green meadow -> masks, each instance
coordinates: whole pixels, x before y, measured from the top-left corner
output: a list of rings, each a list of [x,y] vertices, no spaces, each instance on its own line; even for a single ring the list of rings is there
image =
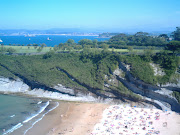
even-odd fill
[[[38,48],[40,47],[28,46],[11,46],[3,45],[5,46],[0,46],[1,48],[4,47],[6,49],[11,48],[15,50],[13,53],[36,53],[38,52]],[[133,53],[142,53],[140,54],[144,53],[144,49],[134,49],[131,51],[130,51],[127,49],[115,49],[109,48],[108,50],[113,52],[124,53],[132,52]],[[43,49],[39,52],[45,53],[51,51],[49,50],[54,50],[54,47],[43,47]],[[64,50],[60,49],[56,52],[60,52],[64,51],[65,52],[70,50]],[[84,49],[76,50],[78,49],[73,49],[70,51],[74,52],[72,51],[81,51]],[[155,53],[159,52],[161,51],[157,49],[152,51]],[[97,50],[96,48],[92,48],[90,49]],[[104,50],[100,48],[99,48],[99,50]]]

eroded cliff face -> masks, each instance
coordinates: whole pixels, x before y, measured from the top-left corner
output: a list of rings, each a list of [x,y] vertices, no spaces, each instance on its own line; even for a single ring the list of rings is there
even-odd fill
[[[156,85],[167,90],[175,91],[179,91],[180,93],[180,72],[179,74],[176,70],[176,77],[172,77],[172,80],[174,80],[174,83],[170,82],[167,83],[163,85],[158,84]],[[158,64],[150,63],[150,66],[153,68],[154,72],[154,76],[162,76],[166,75],[163,69],[161,68],[160,67]]]
[[[137,94],[139,94],[145,98],[143,99],[149,98],[153,100],[156,100],[160,102],[168,108],[174,110],[172,111],[180,112],[180,105],[177,101],[172,95],[172,91],[174,90],[178,91],[180,87],[180,81],[176,84],[169,84],[162,86],[157,86],[145,83],[143,81],[139,80],[131,75],[130,71],[130,67],[127,65],[123,63],[120,63],[119,66],[119,68],[114,71],[116,72],[112,73],[117,77],[117,81],[118,80],[122,83],[130,90]],[[125,74],[125,77],[121,75],[124,74]]]
[[[20,75],[21,80],[19,79],[15,80],[7,79],[9,78],[0,77],[0,91],[5,93],[12,92],[12,93],[19,92],[30,95],[39,97],[43,97],[62,100],[79,101],[90,101],[107,102],[111,101],[115,99],[121,100],[127,102],[123,99],[131,100],[118,93],[118,92],[108,87],[112,85],[118,85],[118,81],[119,81],[124,84],[127,88],[133,92],[142,96],[143,100],[140,100],[149,104],[152,104],[157,107],[165,110],[172,109],[173,111],[180,112],[180,104],[178,104],[177,100],[172,96],[172,92],[174,89],[176,90],[180,88],[180,81],[176,84],[169,84],[162,86],[156,86],[149,84],[143,82],[143,81],[139,80],[131,75],[130,71],[131,67],[130,66],[120,62],[119,67],[119,68],[115,70],[108,82],[104,84],[104,87],[108,88],[110,90],[101,92],[100,90],[97,90],[90,88],[87,87],[88,90],[82,90],[67,88],[66,87],[59,84],[53,87],[48,87],[41,84],[38,84],[38,82],[32,82],[21,76]],[[74,80],[76,81],[75,77]],[[107,76],[104,77],[107,78]]]
[[[165,74],[164,70],[161,68],[160,69],[160,65],[154,63],[150,63],[150,65],[153,69],[154,71],[154,75],[157,76],[164,76]]]
[[[56,99],[60,100],[77,101],[90,101],[92,102],[98,100],[90,93],[83,94],[85,93],[78,92],[72,89],[68,88],[65,87],[60,84],[56,86],[53,86],[55,87],[51,89],[53,90],[48,90],[41,88],[36,88],[32,89],[26,84],[21,80],[20,79],[12,80],[7,78],[1,77],[0,78],[0,92],[7,94],[10,93],[20,93],[29,95],[37,97],[46,98]],[[102,99],[97,99],[100,100]]]
[[[19,79],[15,80],[11,80],[7,78],[1,77],[0,78],[0,91],[8,93],[6,92],[25,92],[29,90],[29,86],[23,82]]]

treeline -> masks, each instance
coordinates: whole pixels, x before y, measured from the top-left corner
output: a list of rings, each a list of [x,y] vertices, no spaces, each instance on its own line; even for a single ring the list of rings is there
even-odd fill
[[[100,48],[105,49],[109,48],[120,49],[127,49],[130,51],[134,49],[147,49],[151,48],[152,50],[155,49],[160,48],[160,49],[164,48],[173,52],[174,53],[179,53],[180,49],[180,29],[178,26],[174,32],[172,32],[170,37],[166,34],[161,34],[158,36],[154,36],[147,34],[149,33],[141,32],[137,32],[137,33],[133,35],[129,35],[121,33],[122,34],[112,33],[112,34],[116,35],[112,37],[107,41],[99,41],[95,39],[96,40],[84,39],[81,40],[77,43],[75,43],[73,39],[69,39],[66,43],[60,43],[60,44],[55,46],[55,51],[60,50],[66,50],[70,51],[74,49],[79,50],[81,50],[85,48]],[[105,35],[107,34],[103,34],[101,35]],[[108,35],[110,35],[109,32]]]
[[[149,33],[141,32],[137,32],[137,33],[133,35],[123,34],[123,33],[116,35],[117,33],[112,33],[113,36],[113,34],[116,36],[111,37],[108,41],[99,41],[96,39],[92,40],[88,39],[82,39],[77,43],[72,39],[68,39],[65,43],[61,43],[58,45],[56,45],[50,49],[56,52],[59,51],[82,51],[82,49],[87,48],[95,48],[106,49],[110,48],[115,49],[128,49],[130,53],[131,51],[132,53],[133,49],[142,49],[146,50],[149,49],[154,50],[158,48],[160,49],[164,48],[173,52],[174,53],[179,53],[180,51],[180,29],[178,26],[174,32],[173,31],[170,38],[167,34],[161,34],[158,36],[154,36],[147,34]],[[47,44],[41,43],[43,44],[39,44],[33,43],[35,44],[28,44],[27,46],[29,50],[30,48],[31,47],[35,47],[33,48],[37,50],[37,52],[41,52],[46,45]],[[16,51],[12,48],[7,49],[2,47],[4,47],[4,45],[2,43],[0,47],[0,52],[3,53],[12,53]],[[110,33],[107,34],[111,35]]]
[[[108,43],[110,45],[111,49],[112,47],[117,48],[122,48],[122,46],[128,46],[126,45],[131,46],[165,46],[169,40],[168,36],[166,35],[168,37],[162,36],[166,34],[164,34],[157,36],[151,36],[147,33],[143,32],[137,32],[136,34],[132,35],[122,34],[124,33],[115,36],[110,39]]]

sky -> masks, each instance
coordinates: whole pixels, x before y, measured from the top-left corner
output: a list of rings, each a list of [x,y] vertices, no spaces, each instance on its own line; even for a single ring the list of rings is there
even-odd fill
[[[148,29],[157,29],[170,28],[180,26],[180,0],[0,0],[0,29],[40,29],[63,28],[76,28],[99,29]]]

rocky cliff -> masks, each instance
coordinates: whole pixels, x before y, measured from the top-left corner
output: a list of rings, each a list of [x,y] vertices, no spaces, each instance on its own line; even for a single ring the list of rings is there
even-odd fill
[[[143,99],[149,98],[153,100],[156,100],[160,102],[162,107],[163,108],[170,109],[177,112],[180,112],[180,105],[177,101],[171,94],[172,94],[172,90],[179,91],[180,87],[180,82],[179,80],[177,84],[169,84],[161,86],[157,86],[149,84],[144,83],[143,81],[139,80],[131,75],[130,70],[130,68],[126,65],[124,63],[120,63],[119,66],[119,67],[114,73],[115,76],[116,74],[117,79],[123,83],[127,88],[135,93],[139,94],[145,98]],[[124,75],[125,73],[125,77],[122,77],[122,71]],[[165,106],[164,108],[162,105],[162,104]]]

